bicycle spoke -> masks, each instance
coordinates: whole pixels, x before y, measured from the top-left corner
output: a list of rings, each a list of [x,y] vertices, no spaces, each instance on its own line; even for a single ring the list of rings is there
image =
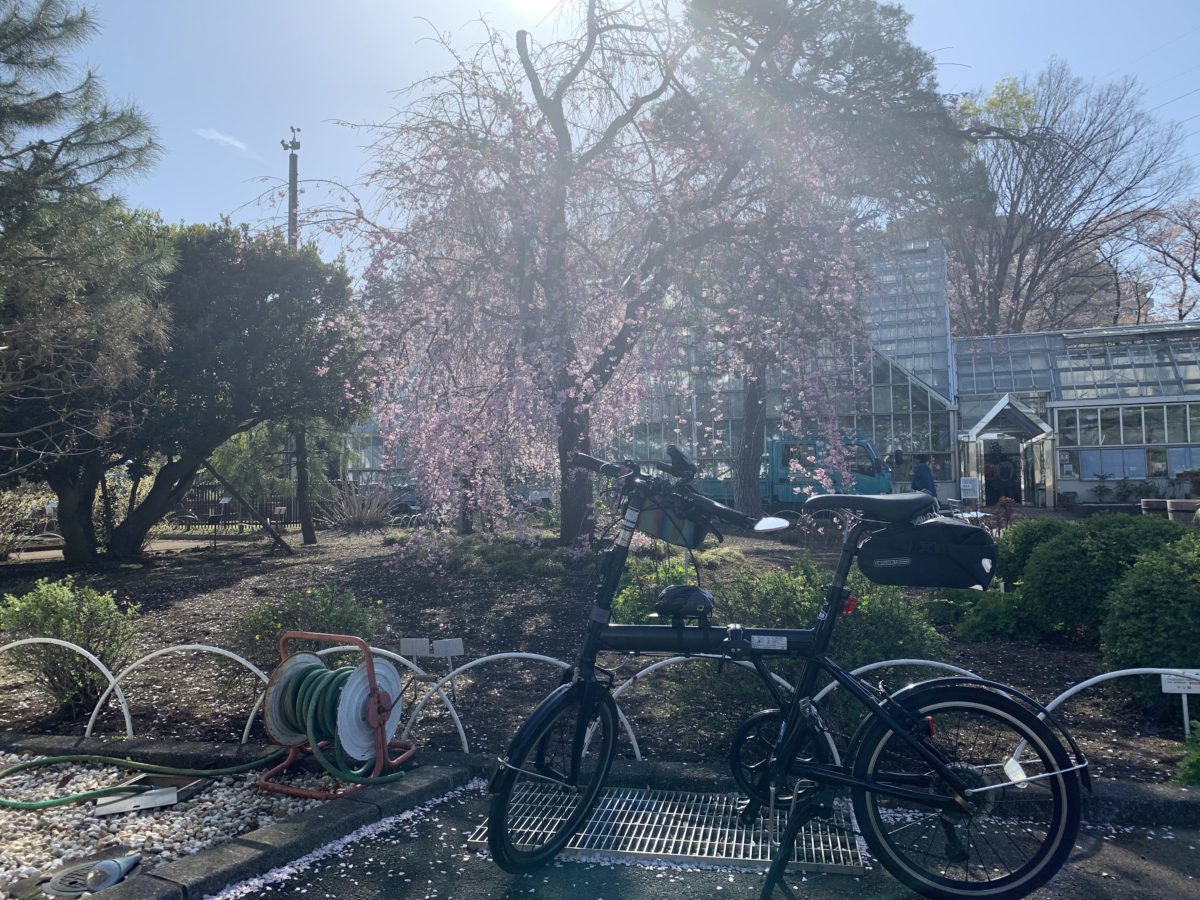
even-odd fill
[[[1078,784],[1055,774],[1063,764],[1052,756],[1045,726],[1022,708],[991,693],[971,688],[932,688],[928,696],[951,698],[941,704],[929,704],[938,728],[930,741],[968,791],[965,808],[931,810],[916,800],[867,791],[855,792],[856,815],[869,845],[884,866],[915,889],[941,896],[967,895],[983,889],[998,897],[1021,896],[1046,880],[1068,855],[1078,823]],[[856,760],[855,773],[885,785],[926,783],[931,799],[943,800],[953,793],[910,746],[887,728],[878,727],[871,745],[869,766]],[[1013,785],[1004,767],[1019,742],[1028,736],[1028,745],[1020,763],[1027,776],[1046,778]]]

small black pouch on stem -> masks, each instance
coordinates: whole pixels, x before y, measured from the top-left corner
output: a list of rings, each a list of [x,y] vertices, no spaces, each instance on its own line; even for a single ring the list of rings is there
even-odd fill
[[[655,612],[661,617],[669,617],[673,620],[695,619],[706,623],[714,605],[713,595],[706,590],[694,585],[673,585],[665,588],[659,594],[655,604]]]

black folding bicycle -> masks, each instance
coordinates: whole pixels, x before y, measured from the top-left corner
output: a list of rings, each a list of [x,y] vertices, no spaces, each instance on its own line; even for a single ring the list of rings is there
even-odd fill
[[[574,465],[620,480],[623,503],[617,536],[604,557],[582,649],[572,670],[521,726],[491,780],[488,843],[493,858],[506,872],[524,873],[550,860],[582,826],[595,806],[615,755],[618,719],[610,673],[596,665],[599,652],[715,656],[748,662],[767,686],[777,707],[755,714],[736,731],[731,756],[735,779],[748,797],[740,813],[747,825],[765,808],[789,810],[761,897],[768,900],[781,876],[802,825],[831,811],[836,793],[848,790],[858,829],[878,862],[912,890],[933,898],[1023,897],[1053,877],[1073,848],[1080,821],[1081,784],[1088,785],[1086,760],[1071,736],[1040,704],[1015,689],[976,677],[939,677],[889,695],[842,669],[827,653],[836,621],[853,601],[845,585],[855,557],[869,578],[883,583],[964,586],[989,581],[996,545],[982,529],[938,515],[936,500],[926,494],[813,496],[803,507],[811,513],[835,510],[847,519],[841,556],[812,630],[710,625],[711,595],[697,587],[677,586],[662,592],[658,608],[671,625],[613,625],[608,622],[635,530],[649,528],[678,544],[695,547],[718,521],[764,533],[789,526],[777,517],[757,521],[697,493],[691,485],[696,469],[683,453],[670,446],[671,461],[654,466],[676,480],[646,473],[633,463],[615,464],[577,453]],[[831,733],[811,699],[823,672],[863,706],[865,715],[841,757]],[[789,698],[781,695],[765,662],[769,658],[798,660],[799,675]]]

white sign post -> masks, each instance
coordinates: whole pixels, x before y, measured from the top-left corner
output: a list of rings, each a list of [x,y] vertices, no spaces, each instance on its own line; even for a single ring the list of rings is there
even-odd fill
[[[980,480],[978,476],[965,476],[960,478],[960,499],[964,500],[978,500],[980,497]]]
[[[1161,674],[1161,688],[1164,693],[1177,693],[1181,695],[1185,739],[1190,736],[1190,719],[1188,695],[1192,693],[1200,693],[1200,670],[1183,670],[1184,674],[1180,675],[1170,674]]]

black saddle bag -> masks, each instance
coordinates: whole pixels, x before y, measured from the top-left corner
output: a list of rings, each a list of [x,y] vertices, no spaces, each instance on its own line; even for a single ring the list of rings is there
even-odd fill
[[[991,582],[997,557],[997,545],[990,533],[979,527],[951,517],[938,517],[916,524],[890,528],[876,533],[858,551],[858,565],[865,576],[873,582],[888,585],[985,589]]]

